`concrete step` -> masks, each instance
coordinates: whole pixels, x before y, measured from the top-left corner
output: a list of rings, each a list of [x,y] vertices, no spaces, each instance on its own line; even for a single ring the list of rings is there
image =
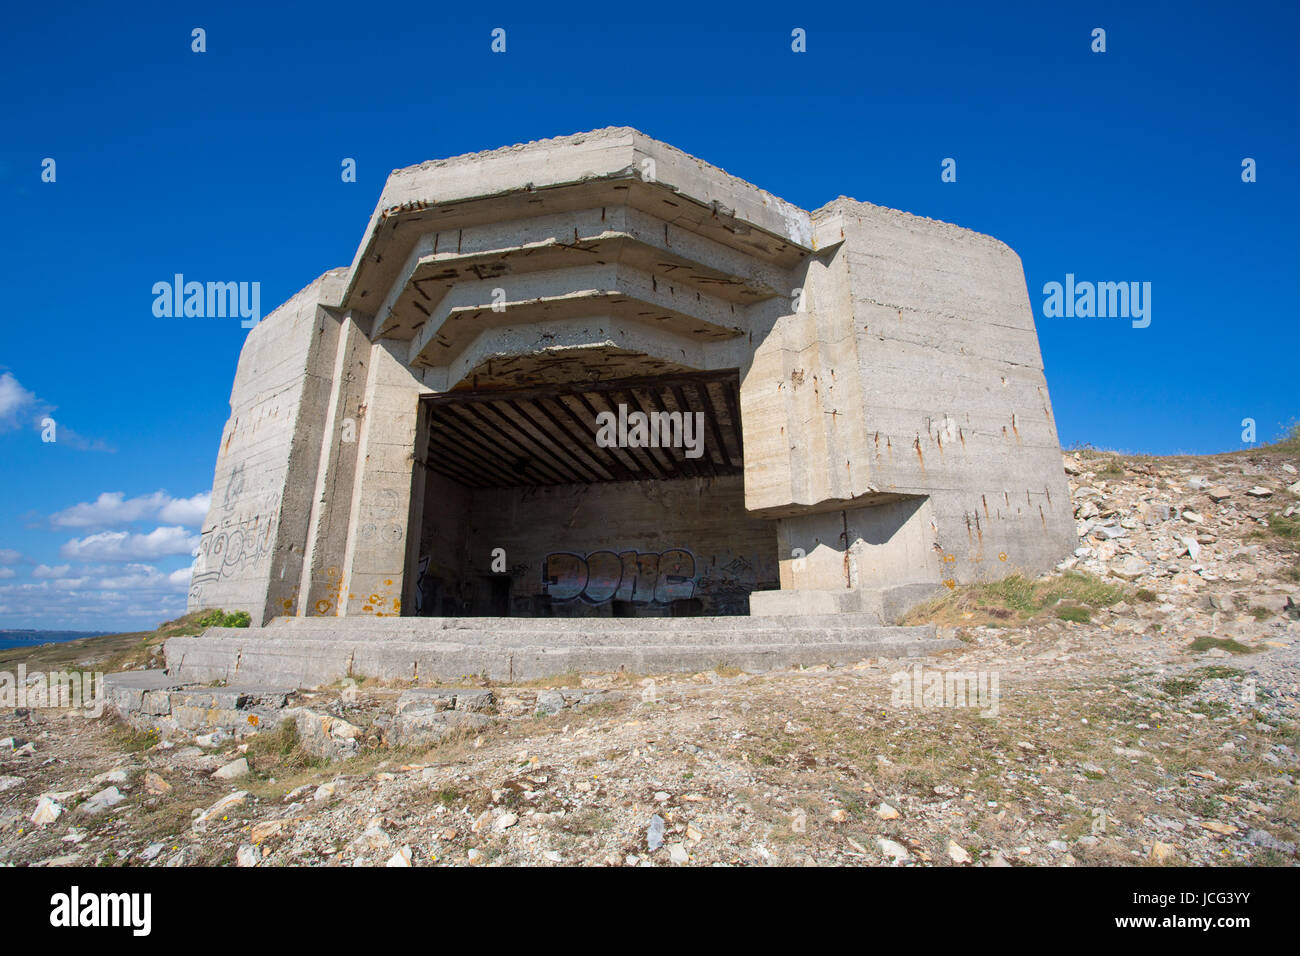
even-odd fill
[[[509,632],[487,641],[490,631],[478,631],[472,643],[446,639],[457,632],[430,632],[417,639],[402,634],[340,633],[301,635],[277,628],[215,629],[197,637],[174,638],[166,643],[167,673],[185,684],[213,682],[303,687],[319,686],[351,675],[398,680],[454,680],[477,676],[496,681],[528,680],[566,673],[624,671],[646,674],[702,670],[723,665],[754,672],[795,665],[852,663],[870,657],[917,657],[960,646],[960,641],[936,639],[932,626],[899,628],[873,627],[819,629],[799,628],[747,634],[726,629],[707,634],[661,629],[628,632],[590,628],[561,635],[555,632]]]
[[[883,626],[879,616],[869,612],[853,612],[802,616],[796,619],[778,616],[751,617],[742,615],[710,617],[703,616],[670,618],[544,617],[275,617],[265,627],[278,632],[303,634],[328,632],[337,634],[366,633],[422,636],[450,631],[463,631],[477,633],[534,632],[539,633],[563,633],[584,628],[612,632],[638,632],[661,631],[672,633],[686,631],[711,634],[729,631],[748,632],[783,632],[792,628],[853,628]],[[213,628],[208,633],[227,630]]]
[[[768,643],[797,644],[837,643],[891,639],[899,636],[922,637],[934,634],[928,626],[888,627],[874,624],[847,626],[836,619],[835,626],[766,628],[696,628],[689,625],[666,628],[606,628],[599,622],[573,621],[565,628],[535,628],[497,629],[490,627],[442,629],[412,629],[372,626],[361,619],[346,627],[322,628],[211,628],[201,636],[207,639],[245,645],[268,641],[307,640],[377,644],[443,644],[484,648],[550,646],[555,647],[715,645],[721,647],[739,644]]]

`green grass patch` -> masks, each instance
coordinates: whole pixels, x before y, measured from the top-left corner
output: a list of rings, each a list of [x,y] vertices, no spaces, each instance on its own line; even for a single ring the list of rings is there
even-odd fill
[[[1090,621],[1092,611],[1115,605],[1129,596],[1125,587],[1084,572],[1071,571],[1037,580],[1016,574],[996,581],[975,583],[956,588],[949,594],[914,609],[906,618],[907,623],[931,622],[954,625],[964,624],[994,626],[1021,623],[1049,609],[1062,620]]]
[[[1056,612],[1056,618],[1066,621],[1080,623],[1090,623],[1091,617],[1091,613],[1088,608],[1072,605],[1058,608]]]
[[[1193,676],[1187,676],[1178,678],[1170,678],[1161,683],[1161,690],[1168,696],[1178,698],[1188,696],[1196,692],[1200,685],[1200,680]]]
[[[197,622],[198,626],[202,628],[214,627],[233,628],[246,628],[250,626],[251,620],[249,613],[245,611],[226,612],[220,609],[213,609],[202,613]]]
[[[1237,668],[1220,665],[1209,665],[1198,668],[1191,673],[1199,679],[1235,679],[1245,676],[1245,672]]]
[[[1202,652],[1214,649],[1222,650],[1235,654],[1249,654],[1258,653],[1259,649],[1248,647],[1234,640],[1203,636],[1196,639],[1188,645],[1188,649],[1195,652]]]

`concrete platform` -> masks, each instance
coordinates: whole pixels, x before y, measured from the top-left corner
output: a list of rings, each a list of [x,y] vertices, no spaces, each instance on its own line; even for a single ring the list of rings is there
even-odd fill
[[[319,686],[348,676],[406,680],[454,680],[474,676],[496,681],[530,680],[574,671],[652,673],[701,670],[723,665],[756,672],[795,665],[852,663],[870,657],[918,657],[961,646],[959,641],[937,639],[933,626],[889,627],[874,624],[875,616],[840,613],[801,619],[736,617],[654,619],[404,618],[280,618],[261,628],[211,628],[199,637],[176,637],[166,643],[167,670],[172,680],[186,684],[214,682],[301,687]]]

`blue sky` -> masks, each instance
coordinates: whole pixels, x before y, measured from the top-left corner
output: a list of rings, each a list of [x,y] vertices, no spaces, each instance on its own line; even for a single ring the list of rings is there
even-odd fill
[[[154,318],[152,285],[180,273],[197,280],[259,281],[264,314],[328,268],[349,264],[388,171],[414,162],[610,125],[633,125],[808,209],[842,194],[959,224],[1006,240],[1023,258],[1062,442],[1161,453],[1241,449],[1243,418],[1252,418],[1266,441],[1300,412],[1294,399],[1297,187],[1297,6],[1291,3],[671,4],[336,4],[328,1],[296,7],[261,3],[14,6],[0,42],[0,251],[8,271],[0,355],[0,627],[144,628],[179,612],[244,330],[237,319]],[[1151,326],[1136,330],[1127,319],[1043,318],[1041,287],[1070,273],[1082,280],[1151,282]],[[489,51],[492,28],[507,29],[507,53]],[[57,442],[41,442],[39,418],[57,421]],[[357,183],[341,182],[342,158],[357,159]],[[1258,182],[1241,182],[1242,158],[1257,160]],[[957,159],[957,182],[940,182],[943,158]],[[207,53],[191,52],[192,28],[206,29]],[[793,28],[807,30],[807,53],[791,52]],[[1093,28],[1106,29],[1107,52],[1091,52]],[[56,182],[41,182],[44,158],[56,160]]]

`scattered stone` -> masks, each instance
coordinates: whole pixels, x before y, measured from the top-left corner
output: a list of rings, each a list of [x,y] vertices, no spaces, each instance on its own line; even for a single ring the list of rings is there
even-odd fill
[[[385,867],[402,867],[409,868],[412,864],[412,851],[410,846],[404,844],[388,861]]]
[[[206,810],[198,814],[192,823],[192,827],[197,830],[201,829],[209,822],[218,819],[235,807],[243,804],[248,796],[247,791],[237,791],[223,797]]]
[[[103,783],[123,785],[129,782],[130,775],[127,769],[123,768],[116,768],[114,769],[97,775],[91,779],[91,784],[105,784]]]
[[[212,776],[216,779],[229,781],[239,779],[250,774],[250,768],[246,758],[239,758],[239,759],[227,764],[214,772]]]
[[[328,800],[334,796],[337,786],[334,782],[319,785],[316,789],[313,796],[313,800],[317,802],[323,802]]]
[[[1155,841],[1149,854],[1150,860],[1155,863],[1164,863],[1172,861],[1177,856],[1177,848],[1173,845],[1165,842]]]
[[[647,845],[650,852],[655,852],[663,845],[665,824],[663,819],[656,813],[651,819],[647,832]]]
[[[1296,845],[1290,842],[1281,840],[1270,833],[1260,829],[1251,829],[1246,836],[1246,841],[1251,844],[1262,848],[1290,855],[1295,855],[1297,851]]]
[[[124,801],[125,797],[116,786],[111,786],[95,794],[78,807],[84,814],[96,815]]]
[[[55,822],[63,812],[63,806],[51,797],[43,796],[38,802],[35,810],[31,817],[31,822],[39,826]]]
[[[881,803],[876,812],[877,816],[883,820],[894,820],[900,817],[899,811],[886,803]]]
[[[886,838],[878,838],[877,843],[882,853],[895,864],[910,861],[910,855],[906,848],[894,841]]]

